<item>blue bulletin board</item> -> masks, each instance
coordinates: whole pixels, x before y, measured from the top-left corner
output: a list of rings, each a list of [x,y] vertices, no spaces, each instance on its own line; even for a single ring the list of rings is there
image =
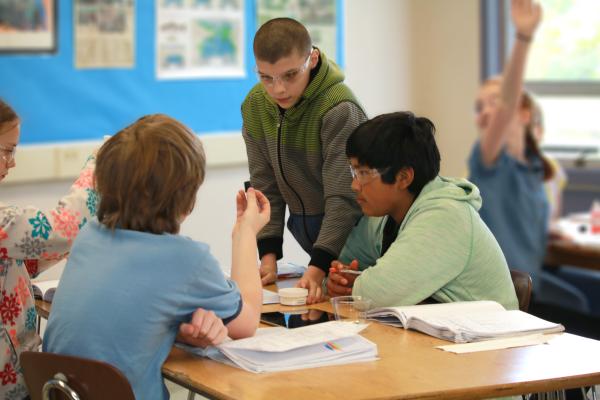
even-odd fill
[[[73,38],[73,0],[58,0],[58,23],[57,52],[53,54],[0,54],[0,96],[13,106],[22,119],[22,132],[21,143],[49,143],[94,140],[100,140],[103,135],[114,133],[143,115],[160,112],[178,119],[198,133],[210,133],[240,131],[242,122],[240,112],[240,105],[250,88],[257,82],[253,69],[252,41],[256,28],[256,3],[252,0],[245,0],[245,78],[166,80],[157,80],[155,64],[155,0],[135,0],[135,62],[133,68],[87,69],[75,69]],[[336,58],[343,66],[342,51],[343,16],[342,0],[336,0],[337,40]]]

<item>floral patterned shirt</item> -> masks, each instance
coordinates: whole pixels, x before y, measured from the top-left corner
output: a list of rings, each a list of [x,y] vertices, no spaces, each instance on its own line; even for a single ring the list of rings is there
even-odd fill
[[[48,213],[33,207],[22,208],[8,205],[0,202],[0,317],[1,321],[0,340],[0,398],[9,400],[26,398],[28,396],[19,361],[19,356],[22,351],[37,350],[41,342],[36,330],[36,311],[30,279],[68,255],[72,242],[82,226],[96,213],[97,195],[93,188],[93,178],[95,159],[90,157],[78,178],[72,186],[69,193],[59,201],[58,207]]]

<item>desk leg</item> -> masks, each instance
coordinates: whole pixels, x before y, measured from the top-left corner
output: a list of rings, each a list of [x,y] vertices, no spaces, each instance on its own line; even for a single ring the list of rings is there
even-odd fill
[[[39,313],[37,315],[37,320],[36,331],[38,335],[40,334],[41,326],[41,317]]]
[[[193,391],[189,390],[187,400],[194,400],[195,396],[195,393]]]

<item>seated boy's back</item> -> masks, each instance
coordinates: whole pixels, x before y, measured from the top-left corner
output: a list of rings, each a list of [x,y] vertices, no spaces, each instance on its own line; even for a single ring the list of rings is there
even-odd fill
[[[100,198],[98,221],[92,220],[76,241],[55,296],[44,340],[43,350],[106,361],[118,368],[128,377],[137,398],[169,398],[161,377],[161,367],[175,340],[180,324],[191,320],[196,308],[211,310],[227,324],[229,337],[251,336],[257,328],[262,302],[262,292],[256,259],[256,234],[269,219],[270,209],[266,197],[253,189],[237,194],[237,220],[233,231],[232,280],[226,279],[206,244],[198,243],[178,234],[180,224],[193,209],[198,189],[204,178],[205,159],[201,144],[195,135],[177,121],[161,114],[142,118],[107,141],[98,153],[96,175],[97,188]]]
[[[132,383],[137,398],[154,398],[161,390],[161,367],[173,344],[179,324],[188,321],[197,307],[213,310],[226,323],[237,316],[241,308],[241,297],[235,284],[225,279],[216,260],[212,257],[207,246],[179,235],[164,234],[160,235],[121,229],[113,231],[92,220],[82,231],[75,244],[54,299],[44,342],[44,351],[81,356],[106,361],[118,367]]]

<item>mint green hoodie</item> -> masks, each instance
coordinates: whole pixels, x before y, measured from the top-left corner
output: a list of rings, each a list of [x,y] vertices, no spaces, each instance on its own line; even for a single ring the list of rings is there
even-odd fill
[[[339,258],[345,264],[356,258],[363,272],[354,283],[353,294],[371,298],[375,307],[410,305],[419,303],[430,297],[439,302],[482,300],[495,300],[508,309],[518,309],[518,303],[506,261],[496,239],[477,213],[481,205],[481,198],[478,188],[467,180],[438,177],[425,186],[410,208],[401,224],[397,237],[384,255],[380,256],[382,246],[383,230],[388,217],[363,217],[351,233]]]

